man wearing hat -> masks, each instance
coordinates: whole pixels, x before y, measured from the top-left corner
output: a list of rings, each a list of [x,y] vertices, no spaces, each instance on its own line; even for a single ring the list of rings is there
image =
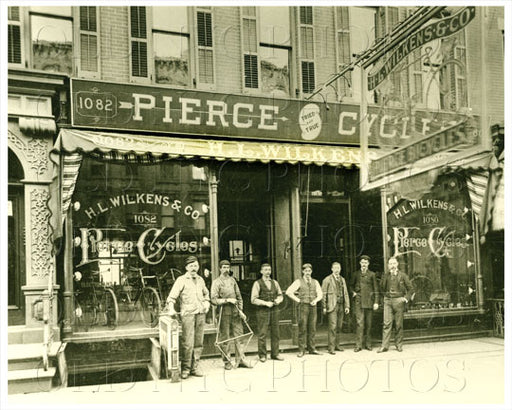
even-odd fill
[[[188,256],[185,261],[185,267],[186,273],[176,279],[167,299],[170,315],[176,315],[175,304],[178,300],[181,308],[180,311],[182,326],[181,344],[183,349],[182,366],[182,379],[186,379],[191,375],[201,377],[202,375],[198,367],[203,345],[205,315],[209,309],[209,293],[204,281],[198,274],[199,268],[199,263],[197,257],[193,256]]]
[[[375,273],[369,270],[370,261],[370,257],[366,255],[362,255],[359,259],[360,269],[353,273],[349,281],[349,286],[353,301],[353,309],[356,321],[356,345],[354,349],[355,353],[361,351],[363,347],[368,350],[372,350],[371,341],[371,331],[373,311],[378,309],[378,300],[379,290]]]
[[[321,300],[323,295],[319,282],[311,277],[312,273],[312,266],[309,262],[302,265],[302,278],[297,279],[290,285],[286,291],[286,295],[299,304],[298,309],[298,344],[299,350],[298,357],[304,356],[306,348],[310,354],[321,354],[316,350],[315,343],[315,339],[317,316],[317,303]]]
[[[251,303],[256,306],[256,313],[258,333],[258,354],[260,362],[265,362],[267,358],[266,336],[270,325],[271,353],[271,359],[280,361],[284,360],[279,354],[279,310],[278,306],[283,300],[282,292],[278,282],[270,278],[271,274],[271,266],[267,263],[262,263],[260,270],[262,278],[254,282],[251,293]]]
[[[328,353],[334,355],[336,350],[344,351],[340,344],[340,339],[344,317],[344,315],[349,313],[350,307],[350,302],[346,283],[345,279],[341,276],[341,264],[338,262],[333,262],[331,266],[332,273],[323,280],[322,285],[323,297],[322,302],[324,315],[327,315],[328,327]]]
[[[235,279],[230,274],[230,263],[227,259],[219,262],[220,274],[213,282],[211,290],[211,300],[213,304],[219,306],[220,316],[219,329],[219,333],[218,337],[220,342],[232,339],[235,349],[235,367],[244,367],[251,368],[252,366],[246,359],[241,343],[237,338],[243,334],[243,327],[242,320],[246,320],[246,316],[243,312],[243,302],[239,287]],[[231,370],[233,367],[230,357],[231,353],[231,342],[220,343],[220,347],[224,353],[223,358],[225,370]]]

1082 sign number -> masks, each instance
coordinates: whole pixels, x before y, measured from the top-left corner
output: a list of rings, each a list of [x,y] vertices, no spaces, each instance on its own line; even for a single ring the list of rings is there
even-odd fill
[[[117,111],[117,97],[109,93],[98,93],[79,91],[75,97],[75,101],[76,113],[81,116],[94,117],[104,117],[111,118],[115,116]]]

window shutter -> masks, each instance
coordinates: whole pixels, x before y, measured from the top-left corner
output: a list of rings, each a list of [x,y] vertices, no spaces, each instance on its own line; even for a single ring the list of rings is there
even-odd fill
[[[304,93],[310,93],[314,91],[315,87],[315,83],[314,64],[313,62],[303,61],[302,64],[302,88]]]
[[[97,9],[93,6],[80,6],[79,11],[80,39],[80,68],[82,71],[93,72],[98,72],[98,57],[99,49],[98,44],[97,21]]]
[[[197,33],[198,59],[198,77],[199,83],[214,84],[214,63],[213,44],[212,21],[212,16],[211,11],[197,11],[196,15]]]
[[[132,39],[131,42],[132,76],[145,78],[148,76],[147,57],[147,37],[146,14],[146,8],[143,6],[130,6],[130,31]]]
[[[242,7],[242,42],[244,65],[244,88],[258,89],[259,87],[258,39],[256,15],[256,11],[255,7]]]
[[[17,64],[21,64],[22,60],[21,49],[22,49],[21,42],[21,35],[20,12],[19,7],[8,7],[8,21],[9,19],[8,28],[8,63]]]
[[[301,73],[302,79],[302,93],[309,93],[313,92],[315,88],[314,47],[313,7],[305,7],[299,6],[299,21],[300,25],[299,29],[300,37]]]
[[[244,55],[244,66],[245,88],[258,88],[258,60],[257,55]]]

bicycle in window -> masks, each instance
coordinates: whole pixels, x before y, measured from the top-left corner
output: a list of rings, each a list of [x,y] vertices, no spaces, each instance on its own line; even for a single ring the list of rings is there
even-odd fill
[[[122,281],[116,292],[119,301],[125,305],[128,311],[127,318],[128,322],[134,322],[137,312],[140,312],[141,319],[146,326],[155,327],[158,323],[161,306],[161,298],[156,288],[150,285],[154,284],[158,287],[156,275],[145,275],[143,268],[129,266],[123,274]]]
[[[74,294],[75,318],[77,326],[83,326],[86,332],[92,326],[100,325],[107,326],[111,331],[117,327],[119,319],[119,311],[117,299],[114,290],[109,286],[103,283],[99,271],[94,270],[83,274],[78,271],[74,273]]]

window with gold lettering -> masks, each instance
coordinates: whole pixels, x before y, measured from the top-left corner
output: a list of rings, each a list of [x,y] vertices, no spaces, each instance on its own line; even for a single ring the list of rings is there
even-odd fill
[[[200,264],[200,272],[210,264],[209,206],[207,172],[200,164],[176,160],[149,164],[101,162],[91,158],[84,158],[75,192],[72,199],[75,324],[77,331],[103,326],[113,329],[125,326],[157,327],[159,311],[163,308],[171,286],[179,275],[184,274],[184,261],[189,256],[196,256]]]

